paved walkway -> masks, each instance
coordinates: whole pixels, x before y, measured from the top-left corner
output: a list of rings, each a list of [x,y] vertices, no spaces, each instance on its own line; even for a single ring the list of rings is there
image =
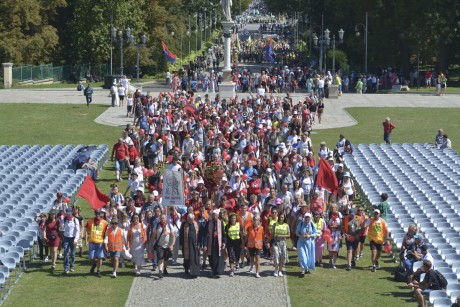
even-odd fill
[[[267,264],[261,266],[261,277],[256,279],[254,274],[248,273],[249,266],[239,270],[232,279],[227,271],[218,279],[210,279],[211,273],[209,269],[202,272],[202,276],[195,279],[186,279],[182,265],[168,267],[169,275],[160,280],[158,278],[158,271],[142,270],[141,276],[134,279],[125,307],[150,306],[232,306],[246,306],[250,307],[257,306],[290,306],[289,296],[287,294],[287,281],[285,276],[274,278],[273,273],[273,267]],[[253,289],[263,289],[264,296],[258,295],[254,296]]]
[[[443,96],[438,96],[414,93],[408,93],[406,94],[366,94],[362,95],[354,94],[345,94],[336,100],[330,99],[325,99],[325,111],[322,124],[315,124],[315,130],[345,127],[354,125],[358,122],[346,112],[345,108],[356,107],[416,107],[439,108],[460,108],[460,94],[450,94]],[[75,89],[35,89],[30,90],[0,90],[0,103],[47,103],[58,104],[62,103],[71,104],[86,104],[84,96]],[[108,96],[109,90],[96,89],[93,98],[93,103],[98,104],[107,105],[108,109],[98,117],[95,121],[102,124],[114,126],[126,126],[126,124],[134,122],[132,118],[126,118],[126,107],[109,107],[112,99]],[[155,83],[154,84],[144,85],[144,90],[150,90],[154,96],[158,95],[160,91],[168,91],[168,87]],[[305,97],[304,93],[291,94],[295,102]],[[277,94],[284,97],[284,94]]]

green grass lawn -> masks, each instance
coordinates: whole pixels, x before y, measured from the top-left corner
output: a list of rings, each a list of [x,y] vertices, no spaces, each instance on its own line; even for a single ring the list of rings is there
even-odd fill
[[[101,279],[89,274],[89,263],[85,247],[83,258],[77,257],[75,271],[67,276],[63,274],[63,260],[58,260],[55,272],[51,275],[50,268],[50,262],[42,266],[36,260],[23,275],[14,287],[12,292],[3,305],[8,306],[50,306],[49,299],[58,300],[60,306],[73,306],[77,305],[88,306],[124,306],[129,293],[133,278],[132,267],[129,263],[126,269],[119,269],[118,279],[110,278],[111,269],[108,260],[104,262],[102,273],[106,275]],[[70,105],[0,104],[0,129],[7,131],[2,138],[2,144],[10,145],[17,144],[108,144],[110,148],[116,140],[121,135],[122,129],[97,124],[93,120],[108,108],[100,105],[93,105],[89,108],[83,105]],[[105,168],[100,174],[101,180],[97,183],[100,190],[107,194],[114,177],[114,168],[112,162],[108,162]],[[84,219],[95,216],[89,204],[81,198],[78,203],[82,208]],[[120,185],[126,190],[126,181]]]
[[[382,268],[375,273],[370,272],[370,251],[366,245],[364,258],[358,262],[357,268],[350,272],[344,270],[344,248],[340,252],[339,269],[320,268],[314,273],[302,279],[298,277],[299,269],[295,264],[295,255],[291,255],[291,263],[287,266],[289,294],[293,306],[305,306],[307,302],[315,306],[350,306],[354,305],[367,306],[403,306],[408,302],[415,305],[412,295],[404,284],[391,281],[395,263],[386,255],[381,262]],[[89,108],[83,105],[0,104],[0,128],[4,132],[1,143],[7,145],[20,144],[109,144],[109,149],[121,134],[121,128],[98,125],[93,120],[106,110],[105,106],[93,105]],[[48,306],[50,297],[54,301],[58,300],[61,306],[85,305],[89,306],[102,305],[124,306],[133,279],[131,268],[120,269],[120,277],[114,280],[107,276],[101,279],[88,275],[89,267],[85,250],[84,257],[77,259],[76,272],[67,276],[63,275],[62,260],[58,260],[56,273],[50,275],[49,264],[42,267],[35,262],[14,286],[11,294],[5,303],[6,306]],[[313,131],[312,138],[317,151],[320,141],[326,141],[329,147],[333,148],[341,132],[355,144],[383,143],[382,121],[388,115],[397,126],[393,133],[392,140],[399,143],[433,142],[437,129],[442,128],[448,133],[455,149],[459,150],[460,132],[458,128],[459,109],[374,108],[355,108],[347,110],[360,124],[345,128]],[[113,163],[109,162],[101,173],[98,187],[107,194],[114,177]],[[85,200],[79,200],[85,219],[93,215],[89,205]],[[108,276],[111,270],[106,260],[103,270]],[[126,180],[120,183],[123,192],[126,187]]]

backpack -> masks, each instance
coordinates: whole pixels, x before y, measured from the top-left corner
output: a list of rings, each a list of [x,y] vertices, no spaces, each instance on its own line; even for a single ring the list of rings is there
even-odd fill
[[[397,267],[394,274],[394,280],[397,282],[406,282],[407,280],[408,273],[405,269],[404,266],[401,265]]]
[[[444,276],[438,270],[434,270],[435,273],[438,280],[438,283],[441,289],[446,289],[448,282]]]

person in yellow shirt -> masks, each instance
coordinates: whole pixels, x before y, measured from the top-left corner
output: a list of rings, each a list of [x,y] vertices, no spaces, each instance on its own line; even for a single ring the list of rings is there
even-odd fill
[[[338,96],[341,96],[342,94],[342,80],[339,74],[336,74],[335,83],[337,84],[338,88]]]
[[[86,227],[86,244],[89,249],[89,257],[92,264],[90,271],[91,275],[97,267],[97,276],[102,277],[100,270],[102,263],[103,259],[105,258],[103,244],[108,223],[102,218],[102,214],[101,210],[95,210],[95,218],[88,220]]]
[[[373,268],[372,270],[374,273],[379,265],[378,261],[381,255],[383,245],[387,243],[388,237],[387,225],[384,219],[380,217],[380,210],[376,209],[373,211],[374,217],[370,219],[369,223],[368,236],[370,244],[371,254],[371,260],[373,264]]]

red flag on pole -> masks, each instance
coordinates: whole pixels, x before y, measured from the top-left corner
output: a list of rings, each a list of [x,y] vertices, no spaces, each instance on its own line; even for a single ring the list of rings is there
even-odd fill
[[[86,177],[77,196],[80,196],[88,201],[94,210],[100,209],[101,208],[105,206],[110,200],[110,198],[106,195],[100,191],[98,189],[95,183],[91,177],[92,176],[86,176]]]
[[[316,180],[316,185],[321,187],[325,189],[335,195],[337,194],[338,190],[338,182],[335,174],[332,169],[330,165],[324,158],[320,158],[320,163],[318,172]]]

